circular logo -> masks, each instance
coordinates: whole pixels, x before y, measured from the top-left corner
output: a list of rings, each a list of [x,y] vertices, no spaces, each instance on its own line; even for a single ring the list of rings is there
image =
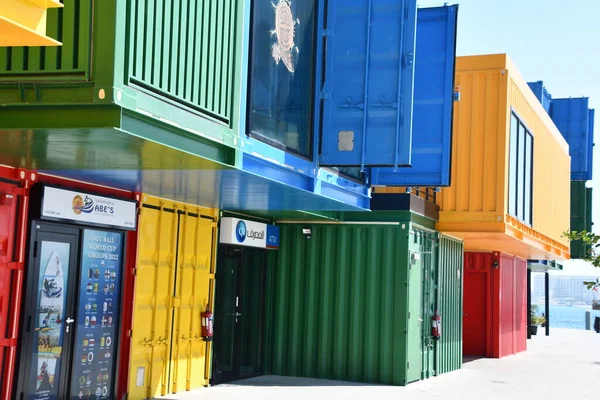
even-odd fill
[[[239,221],[236,226],[236,237],[238,241],[238,242],[242,243],[245,241],[246,235],[246,225],[244,221]]]
[[[84,202],[83,198],[79,195],[77,195],[73,198],[72,205],[72,209],[75,214],[80,215],[84,206]]]

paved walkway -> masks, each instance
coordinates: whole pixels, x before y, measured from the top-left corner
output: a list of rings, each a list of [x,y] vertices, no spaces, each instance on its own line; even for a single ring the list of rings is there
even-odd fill
[[[498,360],[490,359],[480,359],[465,363],[463,369],[404,387],[381,386],[321,380],[272,376],[262,377],[165,397],[167,399],[194,399],[211,400],[254,399],[268,400],[323,399],[329,400],[344,399],[414,399],[431,400],[435,399],[486,400],[497,399],[524,400],[528,399],[559,400],[600,399],[600,335],[592,331],[553,329],[550,337],[536,336],[529,340],[527,352]]]

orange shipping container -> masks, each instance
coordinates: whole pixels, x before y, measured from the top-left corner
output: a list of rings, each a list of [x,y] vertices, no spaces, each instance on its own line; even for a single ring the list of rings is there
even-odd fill
[[[464,239],[466,251],[500,251],[529,259],[569,259],[568,241],[561,234],[570,228],[570,161],[568,145],[511,60],[505,55],[478,56],[458,57],[456,65],[456,84],[460,92],[460,101],[455,103],[453,129],[452,186],[443,189],[436,199],[441,211],[437,229]]]

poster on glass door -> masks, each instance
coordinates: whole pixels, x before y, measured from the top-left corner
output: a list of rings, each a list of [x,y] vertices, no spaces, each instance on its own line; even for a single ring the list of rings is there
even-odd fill
[[[35,311],[34,346],[32,357],[32,368],[29,391],[29,398],[34,400],[57,399],[60,373],[60,368],[63,351],[63,321],[66,302],[66,291],[69,271],[70,245],[66,243],[43,241],[41,245],[40,256],[39,279]]]
[[[112,397],[116,356],[118,329],[123,237],[122,233],[96,230],[86,229],[83,236],[77,318],[77,324],[71,386],[71,397],[83,399],[104,399]]]

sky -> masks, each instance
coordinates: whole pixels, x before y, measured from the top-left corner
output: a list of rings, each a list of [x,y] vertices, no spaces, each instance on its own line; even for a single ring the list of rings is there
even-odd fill
[[[542,80],[553,97],[590,97],[590,108],[600,108],[600,0],[456,0],[447,4],[459,4],[458,21],[457,56],[481,54],[507,53],[528,82]],[[594,151],[594,180],[587,185],[594,188],[593,220],[596,221],[594,232],[600,235],[600,157],[600,118],[596,118],[597,145]],[[581,261],[568,261],[562,274],[577,275],[600,275],[600,268],[594,268]],[[418,0],[419,7],[430,7],[444,5],[442,0]]]

